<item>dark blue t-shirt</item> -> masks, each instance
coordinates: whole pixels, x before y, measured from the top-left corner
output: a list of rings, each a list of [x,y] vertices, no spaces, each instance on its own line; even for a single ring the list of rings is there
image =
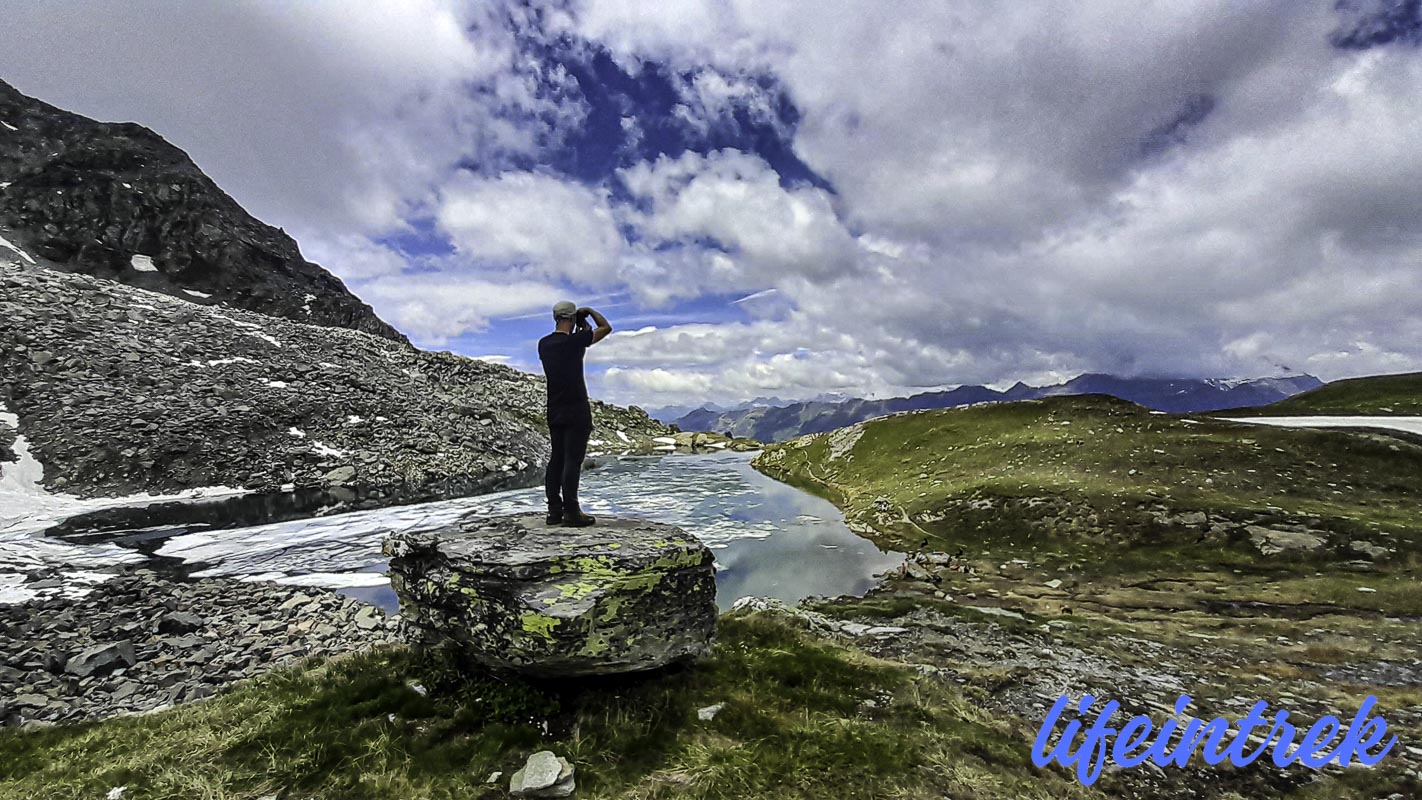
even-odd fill
[[[589,328],[567,333],[554,332],[542,338],[537,345],[547,382],[547,417],[550,425],[585,425],[591,428],[592,420],[589,401],[584,378],[584,354],[593,341],[593,332]]]

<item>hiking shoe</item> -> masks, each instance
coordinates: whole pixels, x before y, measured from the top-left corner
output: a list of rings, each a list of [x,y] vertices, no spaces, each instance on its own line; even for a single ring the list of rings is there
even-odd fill
[[[552,526],[561,525],[563,521],[563,515],[560,511],[559,513],[549,512],[544,519],[547,525]]]
[[[596,521],[595,517],[579,512],[565,512],[562,518],[562,525],[565,527],[585,527],[594,525]]]

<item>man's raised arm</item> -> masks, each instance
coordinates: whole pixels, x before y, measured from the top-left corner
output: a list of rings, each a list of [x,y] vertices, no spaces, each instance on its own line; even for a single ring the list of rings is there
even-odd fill
[[[601,313],[594,309],[589,307],[585,307],[578,310],[579,316],[591,316],[597,327],[593,329],[593,334],[592,343],[595,344],[603,339],[613,331],[612,326],[608,321]]]

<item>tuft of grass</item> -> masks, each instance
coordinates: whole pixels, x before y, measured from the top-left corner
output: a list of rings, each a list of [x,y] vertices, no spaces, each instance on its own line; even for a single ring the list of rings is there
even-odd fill
[[[509,776],[535,749],[552,749],[575,763],[582,798],[701,798],[1042,797],[1099,797],[1054,773],[1037,771],[1028,760],[1029,735],[1017,722],[992,720],[951,689],[899,666],[815,638],[782,619],[764,615],[723,616],[713,657],[686,668],[615,680],[536,682],[491,674],[460,675],[442,654],[392,649],[277,672],[205,702],[150,715],[78,725],[0,733],[0,798],[97,797],[121,785],[128,800],[208,798],[503,798]],[[710,722],[697,719],[697,709],[717,703],[725,706]],[[484,783],[494,770],[505,774],[497,785]],[[429,691],[423,696],[411,687],[418,681]]]

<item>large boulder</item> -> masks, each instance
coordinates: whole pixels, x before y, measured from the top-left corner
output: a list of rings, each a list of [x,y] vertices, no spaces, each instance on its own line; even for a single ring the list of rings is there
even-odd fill
[[[401,599],[402,616],[420,644],[454,643],[475,663],[541,677],[597,675],[644,671],[707,653],[717,616],[713,554],[695,538],[673,526],[640,520],[600,518],[595,526],[584,528],[549,527],[539,515],[484,517],[472,515],[438,530],[391,533],[384,543],[392,584]]]

